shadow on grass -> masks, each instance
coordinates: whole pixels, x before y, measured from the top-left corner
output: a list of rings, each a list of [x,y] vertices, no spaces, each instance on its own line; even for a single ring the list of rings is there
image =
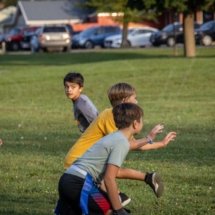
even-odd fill
[[[9,65],[7,64],[14,65],[56,65],[60,66],[61,65],[65,65],[91,63],[110,61],[124,60],[131,59],[137,59],[158,58],[164,58],[169,57],[171,56],[163,55],[156,55],[156,56],[137,53],[132,52],[128,53],[124,52],[120,53],[112,52],[81,52],[79,53],[63,54],[49,53],[45,54],[29,55],[9,55],[1,57],[1,65]]]
[[[4,143],[1,148],[1,151],[2,155],[11,153],[15,155],[16,154],[26,156],[26,154],[39,155],[57,156],[60,154],[66,154],[72,145],[78,140],[79,136],[79,134],[73,133],[65,135],[64,133],[59,132],[55,131],[51,132],[46,132],[42,134],[35,134],[35,132],[30,131],[26,131],[24,132],[13,135],[15,136],[11,135],[7,138],[4,138]]]
[[[139,59],[144,59],[142,60],[148,59],[183,58],[183,53],[182,55],[181,50],[177,57],[173,55],[173,49],[134,49],[132,50],[97,50],[89,51],[81,50],[77,52],[71,53],[41,53],[32,55],[30,54],[14,54],[4,55],[0,57],[0,65],[9,65],[13,66],[22,65],[58,65],[56,66],[65,65],[91,63],[110,61],[116,60]],[[200,58],[204,57],[209,58],[214,58],[215,54],[207,53],[203,56],[199,56]]]
[[[169,126],[178,132],[178,136],[175,141],[169,144],[168,147],[157,150],[151,150],[142,152],[138,151],[130,152],[127,158],[131,161],[163,161],[173,163],[185,163],[203,165],[213,165],[215,161],[214,154],[213,133],[213,129],[206,127],[204,129],[204,135],[200,135],[203,128],[200,128],[197,126],[182,128],[175,129],[174,126]],[[2,147],[2,155],[6,154],[11,153],[15,156],[16,154],[26,156],[26,154],[46,156],[53,156],[66,155],[69,149],[75,142],[79,136],[78,134],[66,135],[60,132],[52,131],[41,134],[37,136],[34,132],[27,131],[21,134],[26,138],[22,140],[19,136],[10,137],[10,141]],[[157,141],[163,139],[163,135],[157,138]],[[45,136],[48,139],[44,139]]]
[[[33,197],[33,195],[27,197],[26,198],[24,194],[18,195],[10,194],[9,192],[6,194],[1,194],[0,196],[1,200],[0,213],[2,215],[29,215],[42,215],[53,214],[51,210],[54,210],[55,202],[54,204],[52,200],[50,200],[51,198],[47,200],[46,198],[44,203],[44,199],[43,196],[39,197]]]

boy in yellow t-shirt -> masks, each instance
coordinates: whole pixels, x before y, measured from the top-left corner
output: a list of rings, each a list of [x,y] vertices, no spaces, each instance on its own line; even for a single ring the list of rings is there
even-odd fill
[[[90,125],[77,141],[71,148],[68,153],[65,159],[65,165],[64,163],[65,168],[68,168],[76,159],[80,157],[94,144],[100,139],[108,134],[113,132],[117,130],[113,117],[112,110],[112,108],[108,108],[101,112],[98,116]],[[137,103],[135,90],[133,87],[126,83],[118,83],[110,88],[108,94],[111,103],[113,107],[123,102],[128,102]]]
[[[75,160],[79,158],[93,145],[100,139],[108,134],[113,132],[117,130],[113,117],[112,108],[108,108],[103,111],[99,115],[90,125],[77,141],[70,149],[65,159],[64,167],[67,168],[72,165]],[[124,168],[120,168],[117,175],[118,178],[127,179],[133,179],[137,180],[144,181],[152,188],[156,196],[159,197],[162,195],[163,189],[163,185],[160,177],[156,172],[150,173],[145,173],[131,169]],[[128,102],[133,103],[137,103],[136,97],[136,93],[135,88],[130,85],[126,83],[117,83],[111,87],[108,91],[108,95],[111,105],[114,107],[119,104]],[[151,131],[147,136],[147,137],[136,140],[133,137],[133,141],[131,141],[131,145],[130,150],[137,150],[135,149],[144,150],[157,149],[167,146],[159,142],[153,143],[153,140],[157,134],[162,132],[164,126],[158,123]]]

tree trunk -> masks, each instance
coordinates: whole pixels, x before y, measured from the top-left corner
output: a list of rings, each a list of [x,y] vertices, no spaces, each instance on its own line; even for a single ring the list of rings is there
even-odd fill
[[[124,20],[123,23],[122,35],[122,39],[121,48],[124,48],[129,47],[128,40],[127,41],[128,31],[128,22]]]
[[[195,37],[194,36],[194,14],[192,13],[184,13],[184,18],[183,22],[184,28],[184,56],[187,57],[195,57],[196,55]]]

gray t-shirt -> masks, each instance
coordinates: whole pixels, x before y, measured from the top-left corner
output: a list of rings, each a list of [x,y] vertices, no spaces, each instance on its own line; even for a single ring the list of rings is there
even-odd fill
[[[110,134],[106,136],[101,139],[89,149],[87,151],[83,156],[74,162],[74,165],[78,166],[81,169],[86,171],[93,177],[96,182],[100,183],[100,182],[103,178],[106,169],[106,165],[108,164],[112,164],[121,167],[121,166],[127,155],[129,151],[129,147],[130,145],[127,138],[125,137],[121,131],[117,131],[115,132]],[[74,173],[69,167],[66,172],[67,173]]]
[[[84,132],[93,120],[98,116],[98,112],[97,109],[90,99],[85,95],[83,94],[81,94],[79,98],[77,100],[73,102],[73,108],[75,121],[76,119],[78,123],[78,127],[81,132]]]

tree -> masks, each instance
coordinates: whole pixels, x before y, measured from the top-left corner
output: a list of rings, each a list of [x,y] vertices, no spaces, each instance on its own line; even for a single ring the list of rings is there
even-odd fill
[[[139,21],[144,19],[150,19],[154,18],[154,14],[152,17],[152,13],[150,11],[151,5],[155,4],[155,0],[88,0],[86,4],[88,7],[92,7],[98,11],[107,12],[117,12],[119,16],[115,17],[118,22],[122,23],[123,28],[122,37],[122,42],[121,46],[123,47],[127,47],[129,45],[127,41],[128,27],[129,22],[135,21]]]
[[[201,10],[208,10],[215,11],[215,0],[185,0],[181,1],[177,0],[88,0],[88,5],[94,7],[97,11],[116,12],[122,12],[123,15],[120,20],[123,25],[123,39],[122,46],[126,46],[127,37],[127,33],[128,23],[131,21],[139,21],[145,19],[145,18],[150,19],[154,19],[157,15],[169,10],[175,13],[183,13],[184,39],[184,55],[187,57],[195,57],[196,53],[195,49],[194,26],[194,12]]]
[[[16,6],[18,1],[16,0],[0,0],[0,3],[4,4],[5,7],[12,6],[10,5]]]
[[[187,57],[195,57],[196,55],[195,45],[194,30],[194,13],[201,10],[208,10],[215,11],[215,0],[186,0],[182,1],[174,0],[157,0],[156,5],[153,6],[159,11],[170,10],[171,10],[175,12],[176,13],[183,13],[183,19],[184,39],[184,55]]]

